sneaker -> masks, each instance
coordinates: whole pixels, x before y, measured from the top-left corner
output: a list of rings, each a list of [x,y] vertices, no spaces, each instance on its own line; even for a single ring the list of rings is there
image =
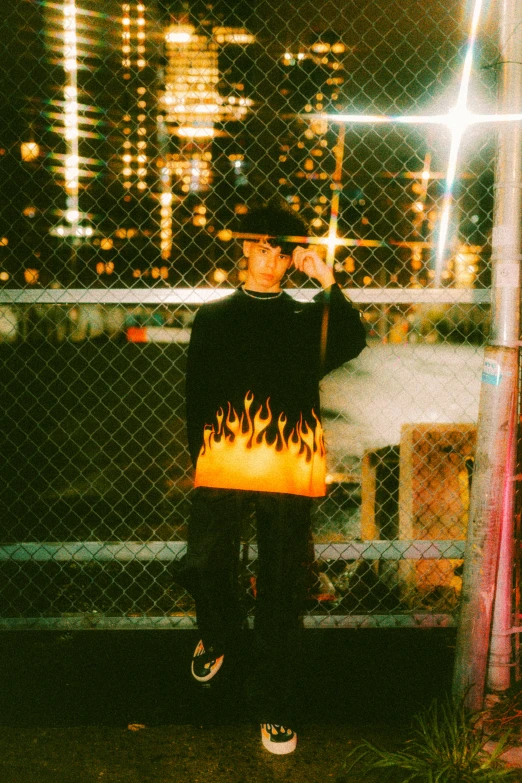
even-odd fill
[[[261,725],[261,736],[263,745],[265,749],[274,754],[287,754],[292,752],[296,749],[297,739],[297,735],[292,729],[276,724],[265,723]]]
[[[194,652],[191,665],[192,676],[199,682],[207,682],[215,676],[223,664],[224,655],[216,655],[213,648],[205,649],[202,639],[197,644]]]

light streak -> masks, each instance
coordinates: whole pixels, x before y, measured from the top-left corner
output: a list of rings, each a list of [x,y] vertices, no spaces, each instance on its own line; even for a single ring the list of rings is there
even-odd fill
[[[379,240],[375,240],[352,238],[324,236],[324,237],[313,236],[283,235],[274,236],[251,233],[237,232],[230,231],[230,238],[258,241],[262,241],[269,238],[274,239],[287,243],[293,243],[301,245],[323,245],[328,246],[334,242],[335,246],[360,247],[389,247],[390,244]]]
[[[79,195],[80,162],[79,153],[79,127],[80,123],[77,80],[78,62],[77,35],[77,12],[75,0],[64,0],[62,11],[63,66],[67,79],[64,90],[63,113],[57,117],[63,121],[63,128],[59,130],[64,136],[66,151],[64,156],[55,156],[63,161],[63,166],[59,170],[64,174],[64,187],[66,195],[66,207],[64,213],[66,224],[51,228],[50,233],[60,237],[78,237],[91,235],[93,229],[89,228],[90,234],[87,234],[87,227],[80,226]]]
[[[78,163],[79,157],[78,130],[79,126],[77,76],[77,40],[76,9],[75,0],[65,0],[63,7],[63,41],[64,69],[68,76],[68,82],[64,89],[64,133],[67,151],[64,164],[66,199],[67,206],[65,216],[73,231],[78,227],[79,215],[79,170]],[[69,218],[75,216],[74,220]]]
[[[327,242],[327,246],[326,263],[333,269],[335,258],[335,253],[337,245],[337,231],[339,212],[339,205],[340,195],[342,188],[342,168],[344,152],[345,125],[341,125],[335,151],[336,165],[332,183],[333,191],[331,203],[329,230]]]
[[[522,114],[476,114],[469,110],[467,104],[474,52],[483,4],[483,0],[475,0],[473,12],[456,104],[446,114],[426,115],[417,114],[407,115],[347,114],[326,114],[307,115],[307,119],[321,119],[336,123],[349,124],[368,124],[441,125],[449,130],[451,137],[437,240],[433,286],[440,287],[444,262],[444,256],[448,239],[454,185],[456,177],[461,142],[468,129],[473,125],[506,122],[517,122],[522,120]]]
[[[157,133],[160,153],[163,160],[163,164],[160,169],[160,184],[161,190],[159,194],[160,212],[160,246],[161,256],[163,260],[167,260],[171,257],[173,232],[172,227],[172,206],[173,198],[171,178],[171,169],[168,163],[164,158],[168,149],[168,135],[165,123],[161,114],[158,120]]]
[[[79,44],[87,40],[78,36],[78,15],[89,16],[90,12],[79,9],[76,5],[76,0],[63,0],[63,4],[51,6],[60,12],[61,19],[59,37],[61,41],[61,56],[60,62],[65,74],[65,83],[63,89],[63,100],[53,100],[49,102],[50,106],[57,107],[58,111],[51,111],[46,114],[52,120],[58,121],[59,125],[53,125],[51,129],[63,136],[65,144],[65,153],[53,153],[50,157],[58,162],[58,166],[51,166],[49,170],[63,175],[63,182],[66,204],[63,213],[64,223],[51,228],[50,232],[53,236],[78,238],[92,236],[95,230],[90,226],[81,224],[82,214],[79,203],[80,178],[95,178],[96,173],[83,167],[87,165],[99,165],[101,161],[88,157],[81,157],[79,153],[79,139],[87,137],[97,138],[98,134],[80,128],[81,125],[94,126],[99,125],[99,120],[86,117],[84,113],[99,111],[94,107],[79,102],[78,78],[79,62]]]
[[[204,126],[200,127],[190,126],[179,126],[176,131],[176,135],[183,138],[187,138],[212,139],[216,134],[215,129],[211,126]]]

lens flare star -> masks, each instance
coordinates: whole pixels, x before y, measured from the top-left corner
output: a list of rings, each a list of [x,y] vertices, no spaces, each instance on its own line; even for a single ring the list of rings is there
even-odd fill
[[[482,123],[486,124],[504,122],[514,122],[522,120],[522,114],[476,114],[468,109],[468,96],[477,36],[484,0],[475,0],[470,30],[468,38],[456,104],[446,114],[427,115],[320,114],[314,115],[315,119],[325,119],[330,122],[346,125],[351,124],[382,124],[437,125],[445,126],[449,130],[451,137],[436,247],[435,266],[433,280],[434,287],[440,287],[444,265],[444,260],[449,230],[453,191],[455,182],[462,139],[471,126]],[[331,230],[326,243],[330,247],[333,241],[337,244],[345,244],[332,237]]]

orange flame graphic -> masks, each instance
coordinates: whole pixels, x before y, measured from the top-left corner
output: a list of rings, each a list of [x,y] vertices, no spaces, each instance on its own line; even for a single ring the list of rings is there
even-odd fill
[[[277,423],[277,436],[271,444],[267,437],[267,430],[273,420],[268,399],[266,403],[266,415],[261,405],[253,417],[250,410],[255,397],[248,391],[244,401],[244,412],[239,416],[230,405],[226,420],[222,408],[217,413],[217,427],[206,425],[204,433],[204,442],[197,461],[195,480],[195,486],[201,486],[285,493],[317,497],[325,495],[325,451],[321,424],[314,411],[315,427],[311,427],[301,420],[285,438],[284,431],[287,419],[284,413],[280,413]]]

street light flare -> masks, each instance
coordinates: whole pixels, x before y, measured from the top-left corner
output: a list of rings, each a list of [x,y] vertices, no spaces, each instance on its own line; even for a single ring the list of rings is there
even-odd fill
[[[476,114],[470,111],[467,105],[470,79],[472,70],[474,49],[484,0],[475,0],[462,71],[457,102],[446,114],[435,114],[389,115],[344,113],[336,114],[324,113],[313,115],[302,115],[309,119],[319,119],[342,124],[364,124],[439,125],[447,127],[451,134],[451,138],[439,226],[433,283],[434,287],[440,287],[443,276],[444,259],[448,238],[453,198],[453,189],[456,177],[461,142],[468,128],[479,123],[518,122],[522,120],[522,114]],[[423,178],[428,179],[429,173],[423,174]]]

